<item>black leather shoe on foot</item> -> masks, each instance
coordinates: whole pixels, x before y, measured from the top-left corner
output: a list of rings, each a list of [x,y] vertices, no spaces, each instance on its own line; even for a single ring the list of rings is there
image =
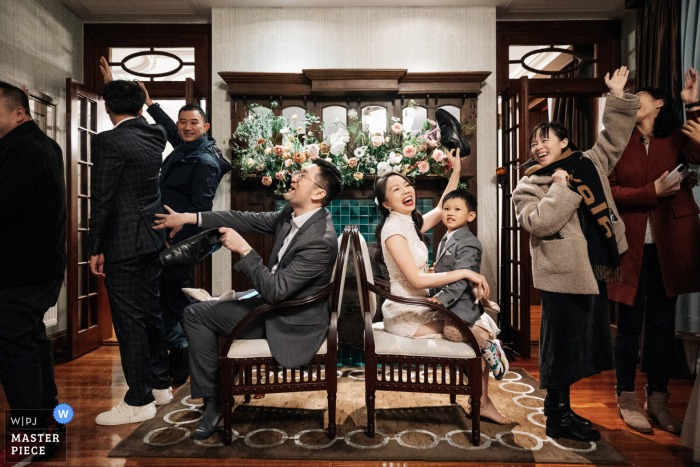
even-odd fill
[[[572,413],[576,422],[580,425],[587,428],[593,427],[591,421],[577,414],[571,410]],[[546,396],[544,402],[544,414],[546,417],[550,417],[550,412],[549,401],[548,396]]]
[[[222,419],[223,416],[222,413],[208,414],[210,413],[205,412],[204,416],[195,432],[190,435],[190,439],[195,440],[203,440],[207,439],[213,435]]]

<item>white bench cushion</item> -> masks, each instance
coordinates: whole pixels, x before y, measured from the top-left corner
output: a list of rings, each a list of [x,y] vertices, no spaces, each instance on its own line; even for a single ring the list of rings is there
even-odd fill
[[[255,358],[270,357],[272,356],[269,345],[266,339],[242,339],[234,341],[227,355],[228,358]],[[316,353],[317,354],[325,355],[327,352],[327,338]]]
[[[399,336],[389,333],[384,330],[384,322],[372,324],[373,330],[375,346],[375,353],[381,355],[400,355],[421,356],[455,358],[473,358],[477,356],[474,351],[467,343],[459,343],[441,339],[417,339]]]

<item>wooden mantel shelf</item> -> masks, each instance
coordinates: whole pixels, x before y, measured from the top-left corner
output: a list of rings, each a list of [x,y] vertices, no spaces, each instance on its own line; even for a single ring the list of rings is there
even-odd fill
[[[403,97],[448,96],[466,97],[480,94],[482,84],[492,72],[410,72],[406,69],[308,69],[298,73],[230,72],[218,72],[227,85],[229,94],[234,98],[244,98],[258,96],[280,96],[291,97],[295,96],[352,97],[361,96],[396,95]]]

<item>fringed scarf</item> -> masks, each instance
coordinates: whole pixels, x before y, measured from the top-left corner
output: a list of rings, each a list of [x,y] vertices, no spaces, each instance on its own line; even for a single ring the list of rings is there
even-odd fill
[[[620,258],[612,223],[613,215],[607,204],[602,182],[593,162],[579,151],[574,152],[568,148],[556,161],[544,168],[535,162],[526,170],[525,175],[552,175],[556,170],[561,169],[571,175],[570,188],[582,196],[584,203],[578,209],[578,213],[582,231],[587,241],[589,259],[596,279],[612,282],[621,282]]]

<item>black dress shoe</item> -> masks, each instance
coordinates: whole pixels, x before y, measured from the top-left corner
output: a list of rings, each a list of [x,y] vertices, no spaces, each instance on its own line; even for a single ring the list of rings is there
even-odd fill
[[[441,138],[441,144],[448,150],[455,150],[459,149],[460,157],[465,157],[469,155],[471,151],[469,143],[462,135],[460,122],[450,113],[443,109],[437,109],[435,115],[440,130]]]
[[[193,266],[201,260],[219,250],[222,246],[221,239],[223,235],[216,229],[211,229],[184,240],[162,252],[159,257],[160,262],[165,266],[172,267]]]
[[[577,414],[571,410],[575,421],[581,425],[585,427],[589,428],[593,425],[589,420]],[[550,416],[549,399],[546,395],[544,402],[544,414],[547,418]]]

